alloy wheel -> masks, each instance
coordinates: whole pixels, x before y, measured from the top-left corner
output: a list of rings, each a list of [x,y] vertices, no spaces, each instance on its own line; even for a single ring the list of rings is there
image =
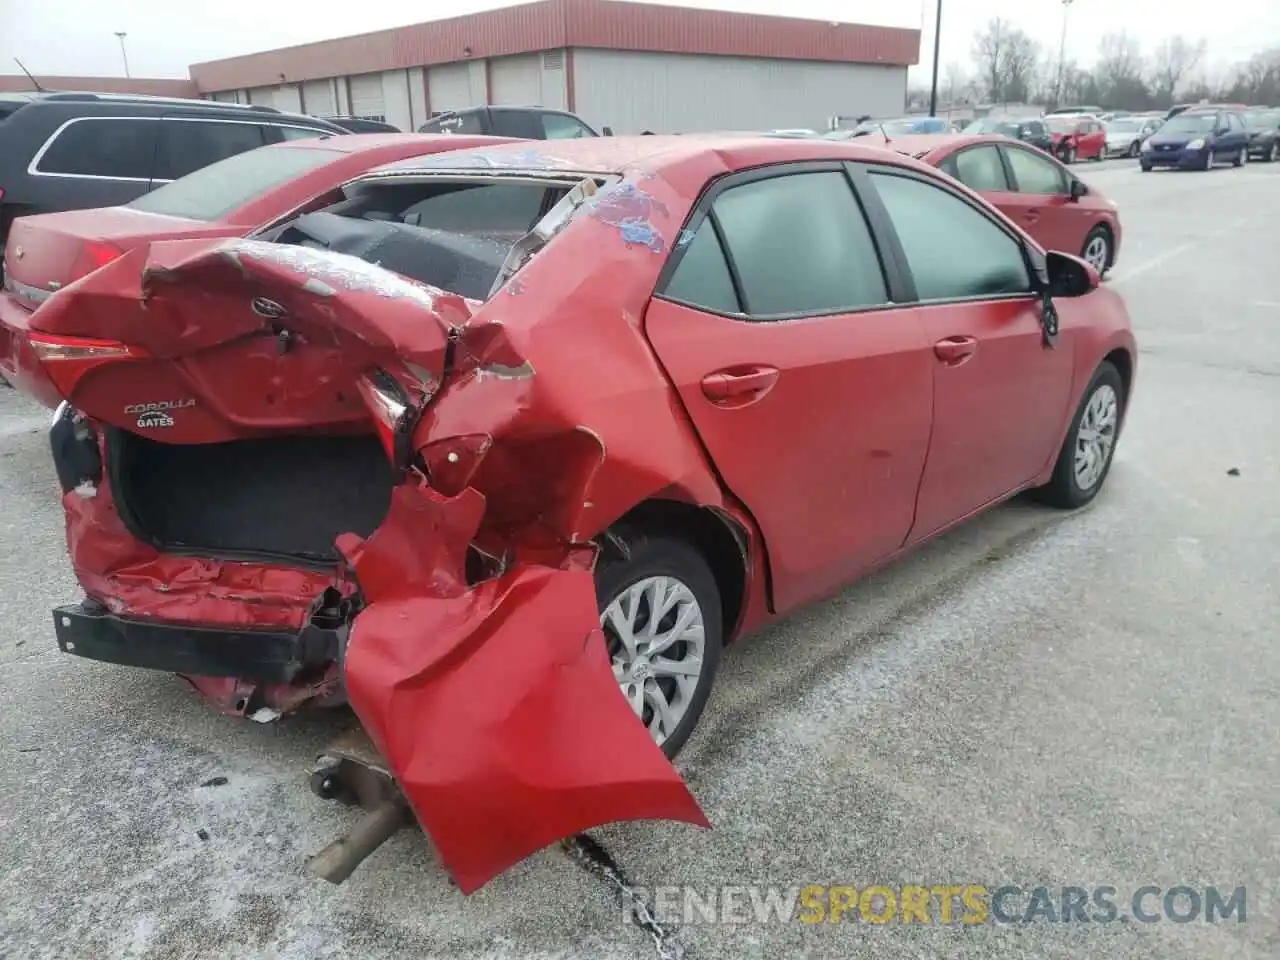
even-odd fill
[[[1106,270],[1109,260],[1109,242],[1103,233],[1099,232],[1092,235],[1086,245],[1082,257],[1095,268],[1100,274]]]
[[[649,576],[625,586],[600,614],[614,673],[620,689],[657,744],[661,745],[671,736],[689,710],[704,670],[706,647],[703,612],[693,591],[683,581],[671,576]]]
[[[1114,447],[1119,415],[1119,407],[1117,393],[1110,384],[1100,383],[1090,399],[1081,417],[1076,434],[1073,470],[1076,483],[1082,491],[1090,490],[1097,484],[1104,473]]]
[[[1280,152],[1275,141],[1273,141],[1269,147],[1266,156],[1267,162],[1276,162]]]
[[[1204,169],[1208,170],[1212,169],[1215,164],[1216,160],[1214,152],[1212,148],[1209,148],[1206,154]]]

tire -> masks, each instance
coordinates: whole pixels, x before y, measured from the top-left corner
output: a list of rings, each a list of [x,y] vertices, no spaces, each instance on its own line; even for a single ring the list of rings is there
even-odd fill
[[[1276,162],[1280,157],[1280,146],[1278,146],[1276,141],[1273,140],[1264,156],[1264,160],[1267,162]]]
[[[1064,164],[1069,165],[1073,164],[1077,158],[1077,150],[1073,147],[1068,147],[1063,150],[1062,161]]]
[[[1100,276],[1104,276],[1109,269],[1113,258],[1113,246],[1114,240],[1110,231],[1107,227],[1100,224],[1092,229],[1086,237],[1081,250],[1081,257],[1092,264],[1098,271]],[[1102,262],[1101,266],[1096,262],[1099,258]],[[1092,257],[1090,248],[1094,248]]]
[[[1142,172],[1147,173],[1152,172],[1153,168],[1150,164],[1142,163],[1140,166]]]
[[[1247,147],[1241,149],[1233,162],[1233,167],[1240,168],[1246,165],[1248,161],[1248,152]]]
[[[1110,471],[1127,401],[1122,380],[1116,366],[1105,360],[1095,372],[1072,420],[1058,457],[1053,474],[1048,484],[1034,491],[1036,498],[1046,504],[1063,509],[1075,509],[1090,503],[1102,488]],[[1108,408],[1107,391],[1111,396],[1109,438],[1099,468],[1095,456],[1086,456],[1084,476],[1077,472],[1077,448],[1080,442],[1083,423],[1094,402],[1098,403],[1097,413]],[[1100,452],[1094,444],[1094,455]]]
[[[1127,157],[1131,159],[1137,159],[1140,154],[1140,148],[1139,144],[1136,140],[1130,147],[1127,153]]]
[[[1213,149],[1211,148],[1207,150],[1202,170],[1207,171],[1212,169],[1216,161],[1215,155]]]
[[[695,548],[680,539],[658,535],[623,536],[629,557],[609,548],[601,557],[595,575],[598,604],[611,660],[623,695],[640,708],[642,719],[669,759],[675,757],[693,731],[707,703],[720,658],[723,641],[722,607],[716,580],[707,562]],[[675,627],[694,604],[702,623],[701,653],[697,653],[696,631],[687,630],[662,650],[670,655],[651,661],[643,652],[653,648],[644,636],[653,599],[675,586],[683,590],[687,599],[679,599],[659,623],[657,638],[663,638],[662,626]],[[695,657],[701,667],[692,682],[674,676],[653,664],[690,666]],[[670,727],[665,727],[655,706],[659,692],[667,705],[681,708]],[[634,632],[632,645],[638,656],[630,656],[622,639],[628,620]],[[632,588],[642,587],[632,599]]]

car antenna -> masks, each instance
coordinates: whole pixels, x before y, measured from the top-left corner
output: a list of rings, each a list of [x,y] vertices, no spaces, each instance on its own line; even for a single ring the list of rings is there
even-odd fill
[[[14,56],[14,60],[33,85],[36,91],[42,93],[46,93],[34,76],[32,75],[18,58]]]
[[[887,144],[891,142],[891,139],[888,134],[882,122],[878,121],[877,126],[879,129]]]

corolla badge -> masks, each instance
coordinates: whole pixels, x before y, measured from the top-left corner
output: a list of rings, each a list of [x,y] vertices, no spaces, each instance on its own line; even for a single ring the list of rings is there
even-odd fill
[[[124,409],[125,415],[136,416],[136,426],[141,429],[156,428],[167,428],[176,425],[172,414],[175,411],[196,406],[193,397],[184,399],[133,404],[127,405]]]

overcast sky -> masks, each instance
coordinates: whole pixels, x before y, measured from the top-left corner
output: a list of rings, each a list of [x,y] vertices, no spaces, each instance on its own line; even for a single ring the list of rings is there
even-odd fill
[[[499,0],[273,0],[0,0],[0,73],[16,73],[15,56],[35,74],[123,75],[117,31],[125,31],[130,70],[134,76],[183,77],[191,63],[509,5]],[[1073,0],[1067,35],[1068,57],[1090,63],[1104,33],[1125,30],[1137,36],[1148,50],[1166,35],[1180,33],[1208,41],[1207,67],[1213,75],[1280,39],[1280,0]],[[688,0],[683,5],[923,28],[921,62],[913,78],[925,82],[932,55],[934,0]],[[1062,0],[944,0],[942,65],[955,61],[970,69],[972,34],[992,16],[1003,16],[1026,30],[1056,54],[1062,23]]]

